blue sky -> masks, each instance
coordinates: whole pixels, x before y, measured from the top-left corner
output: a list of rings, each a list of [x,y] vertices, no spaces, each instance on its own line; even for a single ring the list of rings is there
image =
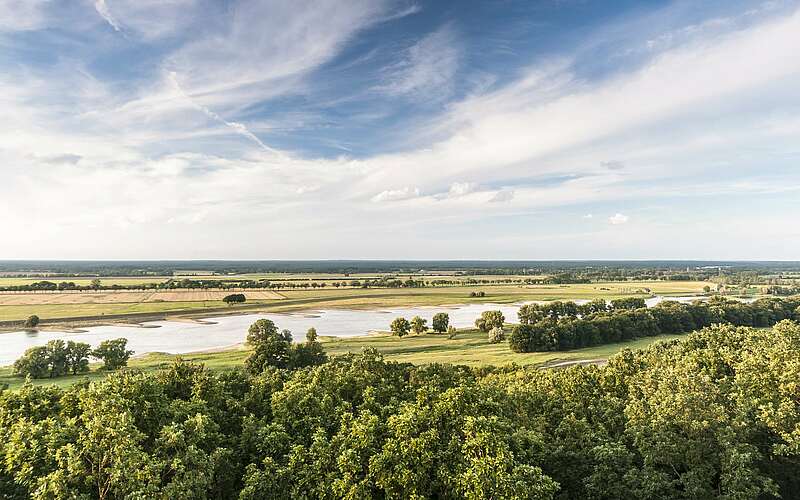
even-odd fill
[[[173,258],[312,259],[316,258],[491,259],[798,259],[800,243],[800,1],[529,1],[293,0],[0,0],[0,198],[1,258]]]

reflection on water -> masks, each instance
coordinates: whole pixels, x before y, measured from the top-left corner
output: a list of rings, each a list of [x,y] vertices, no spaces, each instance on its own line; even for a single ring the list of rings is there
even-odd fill
[[[137,353],[162,352],[177,354],[231,346],[244,342],[249,325],[261,318],[272,319],[280,329],[292,330],[295,341],[302,341],[308,328],[315,327],[319,335],[345,337],[365,335],[373,331],[387,331],[392,318],[399,316],[409,318],[418,315],[428,320],[429,325],[434,314],[444,310],[450,315],[450,324],[460,328],[472,326],[475,320],[483,311],[500,309],[508,321],[515,322],[520,304],[505,305],[493,304],[471,304],[456,306],[416,307],[376,310],[346,310],[338,309],[305,311],[294,313],[249,314],[211,318],[198,323],[163,321],[144,323],[145,327],[129,325],[88,327],[82,333],[24,331],[9,333],[0,333],[0,366],[9,365],[31,347],[44,344],[53,339],[71,340],[89,343],[94,347],[104,340],[122,337],[128,338],[128,347]],[[647,305],[652,306],[661,301],[662,297],[655,297],[647,300]],[[692,301],[698,297],[674,297],[670,300]],[[578,304],[587,300],[576,300]]]

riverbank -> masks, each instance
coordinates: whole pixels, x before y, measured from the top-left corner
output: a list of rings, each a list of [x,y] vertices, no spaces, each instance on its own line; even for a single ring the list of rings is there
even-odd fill
[[[457,304],[477,304],[492,303],[507,304],[527,301],[570,300],[602,298],[608,300],[624,297],[679,296],[702,295],[706,282],[693,281],[681,282],[654,281],[558,285],[516,285],[407,288],[331,289],[303,290],[280,292],[285,298],[277,300],[260,300],[240,305],[227,306],[220,301],[178,302],[102,303],[4,305],[0,296],[0,332],[19,331],[28,316],[35,314],[42,319],[41,327],[81,328],[98,325],[172,320],[176,318],[201,319],[235,314],[292,312],[322,308],[361,309],[373,309],[410,306],[443,306]],[[485,297],[470,297],[474,290],[484,291]]]
[[[667,335],[637,339],[633,341],[562,352],[513,353],[506,342],[495,344],[489,342],[486,334],[473,329],[460,330],[452,340],[446,334],[428,334],[412,335],[400,338],[384,334],[374,334],[350,338],[320,337],[327,353],[332,356],[350,353],[359,353],[365,348],[374,348],[381,352],[387,360],[417,364],[445,363],[476,366],[517,364],[523,366],[535,365],[544,368],[562,368],[578,364],[602,364],[611,356],[624,349],[639,349],[658,341],[666,341],[683,337],[682,335]],[[197,363],[203,363],[210,371],[221,371],[241,367],[250,352],[243,344],[222,350],[218,349],[180,355],[156,353],[135,357],[130,361],[129,370],[153,371],[167,367],[178,358]],[[96,371],[97,366],[93,365],[89,374],[51,379],[33,380],[34,385],[55,385],[65,387],[85,379],[96,380],[107,376],[105,372]],[[0,367],[0,385],[8,384],[10,389],[18,389],[24,382],[23,378],[13,377],[11,367]]]

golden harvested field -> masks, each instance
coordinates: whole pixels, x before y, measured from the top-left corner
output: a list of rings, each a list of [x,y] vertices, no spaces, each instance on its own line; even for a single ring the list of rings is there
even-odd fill
[[[71,304],[100,304],[123,303],[174,302],[190,302],[217,301],[234,292],[230,291],[202,290],[163,290],[161,291],[111,291],[89,292],[65,292],[51,293],[47,292],[25,293],[0,293],[0,306],[21,305]],[[247,300],[278,300],[286,298],[281,294],[275,291],[261,290],[237,292],[245,294]]]

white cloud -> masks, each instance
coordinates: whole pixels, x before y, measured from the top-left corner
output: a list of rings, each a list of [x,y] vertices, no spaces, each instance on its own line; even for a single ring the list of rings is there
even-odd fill
[[[493,195],[489,200],[489,202],[495,203],[512,201],[516,193],[512,190],[500,190]]]
[[[629,216],[621,214],[622,213],[616,213],[616,214],[608,218],[610,224],[615,225],[619,225],[627,223],[629,220]]]
[[[106,22],[116,31],[121,31],[121,27],[114,17],[112,15],[109,10],[106,0],[95,0],[94,5],[95,9]]]
[[[145,15],[121,0],[105,0],[126,34],[148,37],[180,33],[190,40],[162,66],[177,72],[174,86],[166,69],[139,87],[124,89],[96,80],[85,68],[66,63],[44,71],[6,67],[0,74],[0,106],[6,119],[0,122],[0,208],[4,233],[21,233],[34,226],[42,236],[4,242],[4,257],[42,256],[63,257],[44,237],[72,243],[65,251],[82,252],[80,242],[97,241],[93,255],[74,253],[71,257],[264,257],[265,241],[254,234],[293,234],[279,243],[269,240],[270,257],[396,257],[407,249],[389,245],[392,228],[416,226],[424,230],[445,220],[452,229],[445,240],[426,241],[425,249],[439,248],[439,257],[452,258],[472,234],[458,224],[491,216],[517,217],[569,205],[598,214],[598,203],[722,194],[760,196],[798,185],[797,171],[787,170],[781,180],[760,177],[766,156],[784,161],[796,157],[800,63],[791,50],[800,43],[800,15],[796,14],[669,49],[638,70],[621,72],[602,82],[580,81],[569,72],[569,60],[528,72],[504,89],[456,103],[430,127],[441,140],[418,142],[404,152],[352,158],[306,158],[270,147],[259,139],[267,128],[242,117],[236,111],[303,87],[310,73],[332,59],[356,32],[388,15],[382,4],[320,3],[322,13],[277,6],[274,19],[261,4],[250,3],[196,33],[180,29],[193,15],[164,19],[163,25],[146,33]],[[409,53],[397,89],[436,86],[421,68],[427,67],[421,55],[413,65]],[[327,248],[319,241],[338,241],[340,231],[379,232],[387,237]],[[613,238],[594,233],[585,240],[617,251]],[[553,240],[572,241],[565,230],[542,221],[543,231],[553,231]],[[654,237],[635,251],[662,251]],[[618,214],[608,218],[610,224],[628,222],[628,215]],[[42,26],[34,14],[17,26]],[[206,231],[184,230],[183,225],[202,223]],[[511,234],[523,249],[530,236]],[[508,246],[484,249],[508,256]],[[250,23],[251,18],[265,19],[269,29]],[[569,250],[578,253],[589,246],[569,244]],[[248,241],[242,248],[230,248],[230,241]],[[776,242],[788,238],[775,230]]]
[[[793,47],[800,43],[800,11],[789,16],[668,51],[659,55],[643,68],[591,85],[574,81],[567,71],[546,75],[536,73],[535,84],[517,85],[465,101],[440,121],[449,129],[449,137],[426,148],[400,155],[378,157],[371,160],[372,174],[360,184],[365,192],[374,191],[376,186],[394,182],[407,183],[424,176],[433,188],[457,176],[464,177],[479,171],[503,171],[505,175],[542,175],[570,172],[575,155],[590,143],[596,152],[603,150],[606,155],[582,166],[587,171],[609,170],[599,163],[622,152],[631,160],[623,146],[635,133],[639,149],[648,141],[676,145],[675,134],[689,123],[701,126],[704,110],[712,116],[729,115],[741,119],[741,105],[763,97],[758,88],[787,83],[774,89],[793,102],[800,100],[796,86],[791,86],[786,79],[800,73],[800,58],[793,57]],[[751,128],[748,122],[739,122],[737,128]],[[649,136],[641,136],[642,128],[648,128]]]
[[[474,192],[477,188],[477,184],[469,182],[454,182],[450,187],[448,193],[448,197],[458,197],[466,195]]]
[[[302,77],[335,56],[344,44],[359,31],[379,21],[390,5],[387,1],[354,0],[346,2],[331,0],[299,0],[291,2],[264,2],[253,0],[243,0],[237,4],[225,18],[226,22],[207,27],[205,36],[184,46],[169,58],[168,69],[173,72],[184,91],[200,104],[221,113],[225,110],[234,110],[277,96],[303,89]]]
[[[377,88],[377,90],[396,95],[412,95],[415,99],[424,100],[438,99],[446,97],[451,92],[453,79],[458,68],[460,56],[457,38],[454,30],[451,25],[446,25],[423,38],[406,50],[402,58],[397,62],[385,69],[385,83]]]
[[[400,189],[382,191],[371,198],[371,201],[376,202],[399,201],[420,197],[420,192],[418,188],[405,187]]]

